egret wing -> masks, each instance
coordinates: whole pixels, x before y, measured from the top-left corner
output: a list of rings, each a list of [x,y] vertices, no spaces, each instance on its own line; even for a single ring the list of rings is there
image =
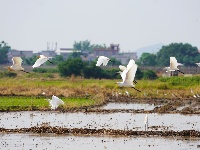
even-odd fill
[[[49,59],[46,58],[41,58],[37,59],[37,60],[33,66],[32,65],[33,68],[38,67],[44,63]]]
[[[105,67],[105,64],[106,66],[109,60],[109,58],[108,58],[104,56],[99,56],[98,60],[97,61],[96,66],[100,66],[102,63]],[[107,63],[105,62],[107,61]],[[108,59],[108,60],[107,60],[107,59]]]
[[[134,64],[135,66],[135,62],[132,58],[132,60],[130,60],[128,64],[126,69],[122,72],[121,76],[123,80],[123,82],[126,82],[131,80],[133,78],[129,75],[133,72],[133,69],[131,69]],[[130,72],[130,73],[127,72],[131,71]],[[133,79],[134,81],[134,76]],[[136,69],[137,71],[137,68]]]
[[[104,58],[103,65],[104,66],[106,66],[108,63],[109,62],[109,58]]]
[[[52,99],[55,103],[56,105],[60,105],[64,104],[64,102],[56,96],[54,96],[53,94]]]
[[[170,69],[176,69],[178,65],[177,61],[175,57],[170,57]]]
[[[22,61],[21,57],[14,57],[12,58],[13,64],[13,66],[17,67],[21,67],[21,64],[23,60]]]
[[[126,82],[132,83],[135,77],[135,76],[137,69],[138,66],[135,64],[133,64],[130,68],[127,73],[126,80]]]
[[[196,63],[199,67],[200,67],[200,63]]]
[[[48,58],[46,56],[42,55],[40,55],[40,58]]]
[[[127,68],[124,66],[120,65],[119,68],[122,72],[123,71]]]

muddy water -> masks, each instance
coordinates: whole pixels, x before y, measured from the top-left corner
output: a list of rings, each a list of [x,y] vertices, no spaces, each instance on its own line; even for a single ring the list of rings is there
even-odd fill
[[[142,150],[146,149],[151,150],[170,150],[168,149],[186,150],[193,149],[191,150],[199,149],[200,139],[182,139],[178,138],[144,137],[117,137],[101,136],[95,137],[97,136],[59,136],[52,134],[0,134],[0,148],[3,149],[62,149],[73,150],[77,149],[86,150],[92,149],[99,150],[107,149],[118,150],[122,149],[131,150],[133,149]]]
[[[102,114],[90,113],[63,113],[54,111],[42,112],[36,111],[32,112],[28,111],[22,112],[0,112],[0,127],[9,129],[20,128],[26,127],[27,128],[34,126],[40,125],[43,123],[49,123],[50,126],[60,126],[68,128],[82,128],[99,129],[103,128],[108,129],[120,129],[124,130],[128,129],[135,130],[144,130],[144,118],[146,114],[119,113]],[[200,130],[200,115],[192,115],[170,114],[148,114],[149,122],[149,130],[172,130],[176,131],[187,130]],[[152,126],[157,126],[157,128],[152,128]]]
[[[100,108],[103,109],[109,110],[114,109],[130,109],[141,110],[139,109],[148,110],[153,110],[156,106],[153,104],[144,104],[130,103],[109,103],[104,106]]]

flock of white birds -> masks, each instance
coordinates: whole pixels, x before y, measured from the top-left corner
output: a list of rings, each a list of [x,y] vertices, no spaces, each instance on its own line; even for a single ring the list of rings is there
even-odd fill
[[[117,82],[117,84],[121,87],[129,87],[133,88],[139,92],[142,92],[134,87],[137,83],[136,79],[135,81],[135,76],[137,69],[138,66],[133,59],[131,59],[126,67],[121,65],[119,67],[120,71],[118,72],[121,76],[122,80],[122,82]],[[12,58],[13,64],[14,65],[5,67],[10,71],[22,71],[27,73],[21,65],[22,65],[22,61],[21,57],[14,57]],[[178,71],[184,74],[183,72],[178,69],[178,66],[183,65],[183,64],[177,62],[176,58],[174,57],[170,57],[170,66],[165,68],[168,70],[165,72],[171,71],[169,72]],[[35,68],[40,66],[46,62],[47,61],[48,61],[53,64],[54,63],[49,60],[53,57],[47,57],[43,55],[40,55],[32,67]],[[55,109],[60,105],[64,104],[64,102],[60,99],[57,97],[53,95],[52,98],[52,100],[48,99],[51,109]],[[97,61],[96,66],[102,66],[100,65],[106,66],[110,60],[112,62],[108,57],[103,56],[99,56]],[[196,63],[199,67],[200,67],[200,63]]]

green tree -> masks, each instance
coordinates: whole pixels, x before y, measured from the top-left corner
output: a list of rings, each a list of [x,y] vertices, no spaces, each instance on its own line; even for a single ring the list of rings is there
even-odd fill
[[[28,58],[22,57],[23,63],[27,65],[32,65],[36,62],[37,58],[36,54],[35,56],[34,54],[33,56]]]
[[[77,42],[75,41],[73,45],[74,50],[86,50],[91,52],[91,50],[92,52],[94,48],[106,48],[106,45],[105,44],[101,45],[97,44],[91,44],[90,41],[86,40],[85,41],[81,41]]]
[[[55,64],[59,64],[59,63],[64,61],[64,59],[62,55],[55,55],[57,56],[53,57],[51,61]]]
[[[143,78],[146,79],[154,80],[154,79],[158,78],[158,77],[154,71],[150,70],[145,70],[143,73]]]
[[[138,62],[140,65],[145,66],[155,66],[156,64],[156,55],[148,53],[142,53],[142,54]]]
[[[73,53],[69,55],[69,58],[81,58],[81,54],[83,53],[74,51]]]
[[[197,47],[194,47],[187,43],[186,44],[180,43],[173,43],[167,46],[163,46],[157,54],[156,60],[157,58],[157,64],[160,66],[169,66],[169,58],[172,57],[176,57],[177,61],[185,65],[186,66],[194,66],[196,62],[198,62],[200,59],[200,53],[198,51]]]
[[[82,71],[85,66],[85,63],[79,58],[73,58],[75,59],[70,58],[66,60],[67,61],[62,62],[58,65],[58,69],[61,76],[71,76],[73,73],[75,76],[79,76],[82,75]]]
[[[9,49],[10,51],[10,46],[7,45],[7,42],[6,44],[3,40],[0,44],[0,64],[3,64],[8,62],[8,56],[7,56]]]
[[[139,69],[141,68],[137,68],[136,74],[135,77],[138,81],[139,78],[139,80],[143,78],[143,72]]]

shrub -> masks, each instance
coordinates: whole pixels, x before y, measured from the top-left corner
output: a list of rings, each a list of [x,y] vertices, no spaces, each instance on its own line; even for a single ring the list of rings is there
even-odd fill
[[[153,80],[158,78],[158,77],[154,71],[150,70],[147,70],[143,72],[143,77],[144,79],[148,79]]]
[[[14,72],[9,72],[5,71],[7,72],[0,72],[0,78],[7,77],[16,77],[18,75]]]

